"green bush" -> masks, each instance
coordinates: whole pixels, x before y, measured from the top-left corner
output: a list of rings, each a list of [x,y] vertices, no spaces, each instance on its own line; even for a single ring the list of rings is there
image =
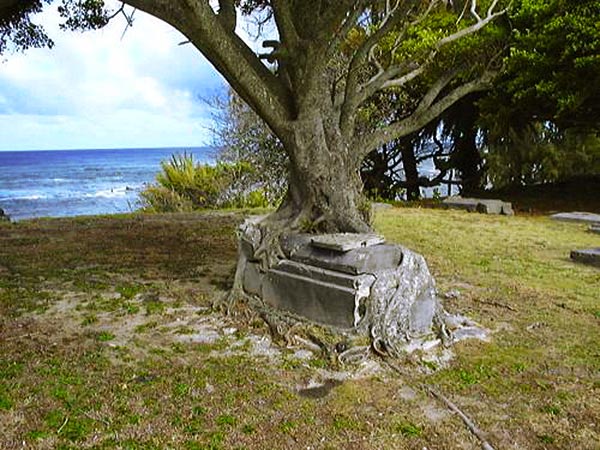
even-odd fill
[[[142,207],[145,211],[154,212],[188,212],[196,209],[217,208],[268,207],[271,203],[264,188],[255,182],[255,169],[248,163],[241,161],[233,163],[218,162],[214,165],[197,163],[190,153],[172,155],[170,160],[161,162],[161,171],[156,178],[156,183],[147,186],[140,195]]]
[[[190,212],[193,208],[192,203],[190,200],[183,197],[175,191],[159,185],[148,185],[145,190],[140,193],[140,198],[143,209],[149,212]]]

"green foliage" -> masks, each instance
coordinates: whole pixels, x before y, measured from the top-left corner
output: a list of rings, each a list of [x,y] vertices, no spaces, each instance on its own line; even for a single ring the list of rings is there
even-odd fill
[[[593,132],[571,129],[563,132],[550,124],[534,123],[520,130],[509,129],[507,135],[496,137],[486,149],[486,158],[489,180],[496,188],[554,182],[578,176],[594,175],[600,173],[600,138]]]
[[[101,332],[97,335],[97,340],[101,342],[105,342],[109,341],[114,340],[116,336],[113,334],[109,332],[105,331]]]
[[[0,55],[8,50],[17,51],[23,51],[29,48],[53,47],[54,43],[42,26],[33,22],[32,17],[41,12],[45,4],[51,4],[53,0],[14,0],[16,1],[0,2]],[[59,27],[64,30],[78,30],[82,31],[101,28],[108,23],[111,13],[106,7],[103,0],[61,0],[57,10],[63,20]]]
[[[61,29],[68,30],[78,30],[83,31],[97,29],[101,28],[107,24],[109,20],[109,12],[105,9],[104,0],[62,0],[62,4],[57,8],[60,15],[65,21],[60,25]]]
[[[534,116],[539,120],[550,120],[563,128],[587,126],[600,127],[600,35],[599,31],[600,3],[595,0],[572,1],[568,0],[519,0],[512,9],[511,22],[513,27],[510,52],[505,62],[506,69],[489,106],[489,110],[503,109],[517,121]]]
[[[403,435],[407,437],[417,437],[421,435],[423,431],[422,428],[410,422],[406,421],[402,421],[397,423],[395,427],[396,431]]]
[[[157,175],[155,184],[149,185],[140,195],[143,209],[152,212],[184,212],[198,209],[215,208],[265,207],[271,204],[263,188],[255,184],[253,176],[256,170],[248,163],[241,161],[234,163],[219,162],[214,165],[196,163],[192,154],[172,155],[170,160],[161,162],[162,172]]]
[[[44,3],[48,3],[52,0],[27,0],[29,1],[11,2],[4,2],[4,4],[0,4],[0,55],[9,49],[16,50],[24,50],[31,47],[37,48],[42,47],[53,47],[54,43],[46,34],[42,27],[32,22],[30,16],[41,12]]]

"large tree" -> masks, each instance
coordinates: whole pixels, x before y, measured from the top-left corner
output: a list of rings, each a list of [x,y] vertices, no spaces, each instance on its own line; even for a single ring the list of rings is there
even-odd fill
[[[387,143],[418,130],[466,95],[487,88],[495,72],[488,63],[498,54],[495,48],[481,49],[469,59],[457,56],[456,47],[503,14],[500,0],[335,0],[125,0],[124,3],[153,15],[177,28],[217,69],[246,103],[264,120],[283,145],[289,159],[288,192],[281,206],[263,225],[268,232],[264,236],[275,238],[279,230],[309,226],[312,230],[355,232],[369,231],[368,206],[361,193],[360,165],[366,155]],[[268,54],[257,55],[236,33],[238,19],[242,13],[258,14],[275,25],[277,40],[263,42]],[[62,0],[68,27],[80,27],[91,20],[93,26],[102,24],[103,18],[94,23],[101,1]],[[365,115],[374,98],[392,91],[402,112],[391,118],[374,110]],[[264,239],[265,249],[270,248],[270,239]],[[83,7],[94,14],[80,13]]]

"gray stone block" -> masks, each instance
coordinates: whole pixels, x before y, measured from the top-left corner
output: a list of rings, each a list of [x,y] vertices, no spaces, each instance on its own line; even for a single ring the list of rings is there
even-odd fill
[[[591,249],[575,250],[571,251],[570,257],[575,261],[586,264],[595,266],[600,267],[600,248],[593,248]]]
[[[352,275],[305,264],[290,260],[281,260],[275,269],[280,271],[284,271],[290,274],[311,278],[317,281],[328,283],[333,283],[346,288],[354,288],[357,277]]]
[[[260,296],[262,293],[262,286],[263,274],[260,272],[258,263],[248,261],[245,266],[243,277],[243,282],[242,280],[244,291],[250,294]]]
[[[598,214],[587,212],[564,212],[551,215],[551,219],[560,221],[581,222],[585,223],[589,223],[600,226],[600,214]]]
[[[322,268],[341,272],[354,275],[368,273],[373,273],[383,270],[393,268],[398,266],[402,259],[402,252],[401,248],[395,245],[380,244],[380,245],[357,249],[343,253],[310,247],[304,247],[297,250],[291,257],[292,260],[316,266]]]
[[[255,251],[260,230],[259,224],[246,222],[240,227],[242,242],[238,270],[242,270],[241,276],[244,289],[248,293],[259,296],[267,304],[274,308],[292,313],[313,321],[365,334],[384,351],[396,356],[438,342],[440,336],[439,319],[446,315],[437,298],[435,284],[423,257],[397,245],[377,244],[363,247],[347,249],[343,246],[334,249],[314,247],[311,242],[316,236],[304,234],[289,235],[281,238],[280,245],[286,258],[265,272],[259,271],[259,263],[249,260],[248,255]],[[367,244],[372,242],[356,235],[354,241]]]
[[[398,267],[402,259],[402,250],[398,245],[381,244],[358,248],[341,253],[337,251],[314,247],[311,242],[315,236],[307,234],[291,234],[284,236],[281,240],[281,247],[285,255],[291,260],[322,268],[354,275],[365,273],[373,273],[377,271]]]
[[[368,247],[379,244],[383,244],[385,241],[383,237],[373,234],[340,233],[335,234],[325,234],[314,236],[311,240],[311,245],[314,247],[343,253],[352,250]]]
[[[369,275],[351,276],[291,261],[282,261],[280,264],[266,273],[262,283],[262,299],[273,307],[288,311],[318,322],[344,328],[353,328],[362,318],[361,311],[361,298],[368,296],[369,288],[376,278]]]
[[[466,210],[472,212],[478,212],[488,214],[515,215],[511,203],[495,199],[466,198],[458,196],[445,198],[442,203],[449,208]]]

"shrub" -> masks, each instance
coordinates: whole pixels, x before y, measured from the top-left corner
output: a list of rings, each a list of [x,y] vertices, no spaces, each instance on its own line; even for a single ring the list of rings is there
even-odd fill
[[[214,165],[196,163],[192,154],[173,154],[170,160],[161,162],[162,171],[157,175],[155,184],[148,185],[140,195],[141,204],[144,210],[152,212],[187,212],[195,209],[241,207],[267,207],[271,203],[264,189],[255,182],[255,169],[249,163],[241,161],[233,163],[219,162]]]

